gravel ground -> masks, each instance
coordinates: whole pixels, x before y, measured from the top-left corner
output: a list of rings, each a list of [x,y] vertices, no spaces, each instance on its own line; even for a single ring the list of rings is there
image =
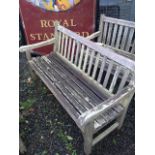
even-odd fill
[[[23,116],[20,120],[20,134],[26,146],[27,150],[26,155],[84,155],[83,150],[83,140],[82,135],[80,131],[73,121],[61,106],[52,94],[48,90],[40,80],[36,82],[33,81],[30,76],[26,59],[23,53],[20,57],[20,89],[19,87],[20,95],[20,111]],[[133,99],[129,107],[127,115],[123,126],[120,131],[115,131],[109,135],[95,146],[92,151],[92,155],[134,155],[135,153],[135,103]],[[26,105],[24,110],[23,105]]]

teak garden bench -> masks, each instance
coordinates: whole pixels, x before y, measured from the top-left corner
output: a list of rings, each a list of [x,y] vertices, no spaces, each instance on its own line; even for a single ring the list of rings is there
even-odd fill
[[[114,18],[105,16],[103,13],[100,18],[99,31],[96,32],[88,37],[88,38],[93,39],[97,38],[97,43],[105,47],[108,47],[112,49],[116,52],[133,60],[135,59],[135,24],[134,22],[121,19]]]
[[[111,49],[102,47],[87,39],[82,37],[60,25],[56,25],[55,30],[55,37],[49,40],[31,45],[20,47],[20,52],[26,51],[30,66],[54,95],[63,107],[75,122],[83,134],[84,140],[84,150],[87,155],[91,153],[91,148],[107,135],[115,129],[121,128],[131,99],[134,93],[134,61],[116,53]],[[52,44],[54,45],[54,52],[53,52],[45,56],[37,57],[30,59],[30,53],[32,49]],[[108,69],[104,69],[106,65]],[[113,70],[114,74],[110,74]]]

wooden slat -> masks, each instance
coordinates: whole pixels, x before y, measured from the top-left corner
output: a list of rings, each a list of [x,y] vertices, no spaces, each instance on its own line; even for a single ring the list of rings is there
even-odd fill
[[[103,87],[106,88],[111,72],[112,74],[113,62],[109,62],[111,63],[109,64],[107,72],[103,83]]]
[[[118,25],[116,24],[114,24],[114,30],[112,35],[112,39],[111,46],[113,46],[114,47],[117,34]]]
[[[135,54],[135,41],[134,41],[131,51],[132,54]]]
[[[128,70],[126,70],[121,80],[121,82],[119,86],[118,91],[122,90],[122,89],[127,81],[130,71]]]
[[[95,53],[92,49],[90,56],[90,59],[88,68],[87,75],[90,75],[91,70],[93,63],[93,61]]]
[[[116,82],[118,78],[121,68],[122,67],[118,66],[117,67],[114,74],[113,79],[109,88],[109,90],[112,94],[114,89],[114,88],[116,84]]]
[[[95,79],[95,76],[98,68],[100,57],[100,53],[97,53],[97,55],[95,61],[94,67],[93,71],[92,78]]]
[[[88,48],[87,48],[85,53],[85,57],[83,67],[83,71],[85,72],[88,59],[88,57],[90,53],[89,54],[90,49]]]
[[[108,23],[106,22],[104,22],[103,37],[101,42],[104,43],[106,43],[107,34],[108,30]]]
[[[126,42],[128,36],[128,32],[129,28],[127,27],[125,27],[122,40],[121,43],[121,47],[120,48],[124,50]]]
[[[125,51],[129,51],[131,46],[132,41],[135,29],[133,28],[131,28],[129,34],[129,35],[126,46]]]
[[[81,45],[78,41],[77,43],[77,47],[75,55],[75,59],[74,64],[77,65],[78,61],[79,52],[81,51],[79,51],[81,47]]]
[[[74,39],[73,42],[71,54],[71,63],[73,63],[74,53],[75,55],[75,49],[76,41]]]
[[[72,37],[71,39],[69,36],[69,42],[67,54],[67,59],[70,60],[71,50]]]
[[[101,42],[102,40],[103,33],[104,25],[104,15],[102,14],[100,18],[100,22],[99,27],[100,35],[97,40],[97,42]]]
[[[107,22],[120,25],[130,27],[135,28],[135,22],[125,20],[121,19],[114,18],[110,17],[106,17],[105,15],[104,21]]]
[[[109,26],[107,39],[106,44],[109,45],[110,45],[111,35],[112,33],[113,23],[109,23]]]
[[[59,30],[58,33],[58,51],[56,51],[60,53],[62,44],[61,43],[62,36],[61,38],[62,34]]]
[[[83,44],[80,50],[80,55],[79,59],[78,68],[82,69],[81,68],[81,66],[83,58],[84,52],[84,48],[85,48]]]
[[[121,25],[120,24],[118,34],[116,42],[116,46],[114,47],[119,48],[120,44],[121,36],[122,36],[123,26]]]
[[[62,33],[62,40],[61,45],[62,43],[61,48],[61,55],[63,55],[64,47],[64,39],[65,35],[66,34]]]
[[[65,41],[64,53],[64,57],[66,57],[68,44],[68,36],[66,34]]]
[[[102,63],[100,69],[99,74],[97,79],[98,83],[100,83],[104,70],[107,59],[107,57],[103,57]]]

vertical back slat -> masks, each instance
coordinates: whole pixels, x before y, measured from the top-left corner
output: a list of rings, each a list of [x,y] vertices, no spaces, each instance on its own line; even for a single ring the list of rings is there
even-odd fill
[[[116,82],[118,78],[119,72],[120,74],[121,67],[119,66],[117,66],[115,72],[111,83],[109,89],[110,92],[112,93],[116,84]]]
[[[125,72],[121,80],[121,82],[119,86],[118,91],[122,89],[127,81],[130,71],[128,70],[123,71]]]
[[[93,49],[91,52],[89,64],[87,74],[90,75],[91,70],[92,66],[95,53]]]
[[[70,60],[71,48],[72,37],[71,39],[69,36],[69,42],[67,55],[67,59]]]
[[[84,46],[83,43],[80,51],[80,56],[78,66],[78,68],[81,68],[82,60],[83,60],[84,50]]]
[[[75,52],[75,43],[76,43],[74,39],[73,42],[73,43],[71,55],[71,63],[73,63],[73,60]]]
[[[95,79],[95,77],[97,70],[99,62],[100,57],[100,53],[97,53],[95,61],[94,68],[92,76],[93,79]]]
[[[129,34],[128,41],[127,39],[126,49],[124,49],[128,52],[130,50],[131,44],[133,38],[134,32],[135,31],[134,28],[131,28]]]
[[[64,53],[64,57],[66,57],[68,44],[68,36],[66,34],[65,41],[65,45],[64,49],[65,49]]]
[[[103,36],[102,41],[105,45],[106,41],[107,33],[108,27],[108,23],[106,22],[104,23]]]
[[[132,54],[135,54],[135,43],[134,41],[131,51]]]
[[[103,83],[103,87],[106,87],[111,73],[113,66],[113,61],[111,61],[108,67],[108,69]]]
[[[114,46],[117,34],[118,25],[116,23],[114,26],[114,30],[112,35],[112,39],[111,46],[115,47]]]
[[[116,42],[116,48],[119,48],[120,44],[121,36],[122,36],[123,26],[121,24],[119,27],[119,30]]]
[[[102,38],[103,34],[102,34],[104,27],[104,17],[105,17],[102,13],[100,20],[99,31],[101,32],[100,36],[99,36],[97,41],[100,42],[102,41]]]
[[[64,45],[64,39],[65,35],[66,34],[62,33],[62,40],[61,51],[61,55],[63,55]]]
[[[83,67],[83,71],[85,72],[88,59],[89,51],[90,49],[87,47],[85,54],[84,64]]]
[[[104,70],[106,64],[107,58],[108,57],[103,57],[100,69],[99,74],[97,80],[98,83],[100,83]]]
[[[113,23],[109,23],[109,28],[108,33],[107,40],[106,44],[109,45],[110,45],[111,34],[112,34]]]
[[[128,34],[129,27],[125,27],[122,40],[121,45],[120,49],[121,48],[123,50],[124,50],[127,38]]]
[[[61,38],[62,34],[59,30],[58,32],[58,51],[56,52],[60,53],[61,49],[61,45],[62,37]]]
[[[77,42],[77,46],[75,58],[74,64],[77,65],[78,60],[78,56],[80,48],[80,46],[81,46],[79,42]]]

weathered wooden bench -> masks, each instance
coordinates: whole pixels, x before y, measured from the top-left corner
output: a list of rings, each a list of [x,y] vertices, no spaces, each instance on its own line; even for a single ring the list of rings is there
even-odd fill
[[[116,52],[133,60],[135,59],[135,23],[131,21],[124,20],[110,17],[108,17],[103,14],[102,14],[100,18],[99,31],[96,32],[88,37],[89,39],[93,39],[97,38],[97,43],[105,47],[108,47],[112,49]]]
[[[134,93],[134,61],[116,53],[111,49],[102,47],[87,39],[82,37],[71,31],[59,25],[55,26],[55,37],[49,40],[31,45],[20,47],[20,51],[22,52],[26,51],[30,66],[54,95],[63,107],[75,122],[82,132],[84,139],[84,150],[87,155],[91,153],[91,148],[103,138],[114,130],[121,128],[131,99]],[[40,47],[45,46],[50,44],[54,46],[54,51],[48,55],[34,58],[31,59],[30,54],[31,50]],[[114,74],[110,74],[113,70]],[[106,65],[108,68],[104,69]]]

